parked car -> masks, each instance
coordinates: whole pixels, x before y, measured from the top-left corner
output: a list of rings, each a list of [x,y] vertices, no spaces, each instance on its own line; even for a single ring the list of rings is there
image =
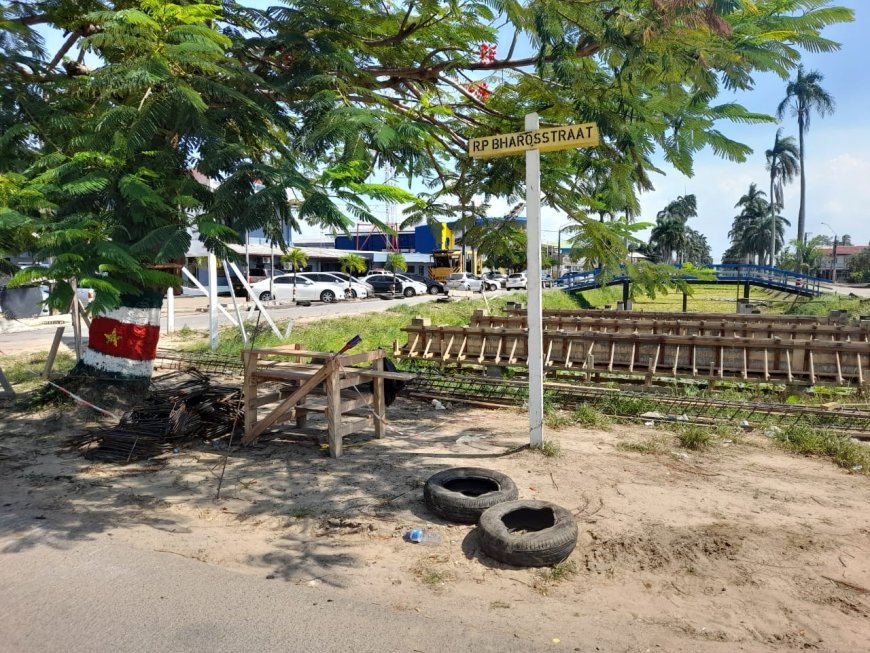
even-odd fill
[[[372,286],[377,294],[401,294],[406,297],[410,297],[420,294],[425,294],[427,291],[426,285],[408,278],[404,278],[400,275],[386,274],[374,274],[361,279]]]
[[[513,289],[521,289],[526,290],[528,286],[528,281],[526,273],[522,272],[523,273],[514,273],[509,276],[506,283],[506,287],[508,290]]]
[[[331,272],[305,272],[297,274],[297,276],[306,278],[313,281],[331,284],[337,284],[344,289],[344,294],[350,298],[359,298],[363,299],[369,296],[369,292],[368,287],[353,279],[348,286],[348,280],[342,278]]]
[[[367,296],[370,296],[374,294],[374,288],[360,278],[355,277],[343,272],[334,271],[328,273],[339,278],[346,285],[349,279],[354,284],[359,284],[363,286],[367,292]]]
[[[497,272],[491,272],[486,275],[486,279],[497,282],[502,289],[506,287],[507,276],[503,273]]]
[[[426,285],[428,293],[433,295],[440,294],[445,294],[447,291],[446,287],[441,282],[418,274],[408,273],[401,273],[399,276],[408,278],[409,279]]]
[[[337,279],[332,283],[311,280],[305,277],[302,272],[296,275],[295,290],[295,296],[297,300],[308,301],[320,301],[327,303],[345,299],[345,289]],[[286,300],[293,299],[294,285],[294,274],[286,274],[277,276],[271,279],[265,279],[252,285],[252,289],[261,301],[268,301],[274,299]]]
[[[446,284],[448,289],[469,290],[473,292],[483,292],[483,290],[496,290],[500,287],[498,282],[480,278],[473,274],[465,272],[453,273],[448,276]]]
[[[549,272],[544,272],[541,276],[541,281],[544,288],[552,287],[554,284],[554,280],[552,276]]]

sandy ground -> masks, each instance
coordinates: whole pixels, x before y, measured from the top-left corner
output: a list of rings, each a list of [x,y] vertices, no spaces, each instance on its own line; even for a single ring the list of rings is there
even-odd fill
[[[38,546],[69,548],[82,541],[108,537],[169,556],[183,556],[282,583],[323,586],[359,597],[369,596],[399,612],[445,616],[484,632],[508,633],[532,646],[571,651],[866,651],[870,645],[870,477],[848,473],[826,461],[799,457],[771,448],[762,435],[720,440],[705,453],[644,454],[627,451],[619,445],[663,434],[640,427],[615,426],[607,430],[566,429],[552,434],[563,450],[556,459],[526,450],[508,454],[527,437],[523,413],[462,408],[436,411],[430,405],[403,399],[389,410],[391,430],[383,441],[353,436],[342,459],[330,459],[312,431],[275,434],[229,456],[221,500],[214,500],[224,455],[209,444],[182,450],[162,465],[113,466],[93,463],[59,449],[61,440],[81,426],[83,413],[66,409],[34,415],[3,413],[0,443],[0,537],[7,542],[0,555]],[[579,545],[570,558],[576,572],[561,575],[503,566],[480,553],[474,527],[449,525],[426,512],[421,487],[427,476],[448,466],[485,466],[511,475],[524,497],[551,500],[572,510],[580,527]],[[405,544],[402,532],[422,525],[444,535],[441,546]]]

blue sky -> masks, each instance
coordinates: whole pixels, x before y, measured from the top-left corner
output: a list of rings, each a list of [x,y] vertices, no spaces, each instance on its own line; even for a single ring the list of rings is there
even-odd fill
[[[826,31],[826,36],[842,43],[841,51],[828,54],[805,54],[804,65],[825,75],[823,85],[836,99],[836,114],[824,118],[814,117],[807,138],[806,170],[807,176],[807,231],[814,234],[832,235],[825,222],[838,234],[850,233],[855,244],[867,244],[870,240],[870,221],[867,216],[870,200],[870,72],[870,9],[866,0],[840,0],[837,4],[853,8],[857,17],[853,23],[835,26]],[[719,128],[730,137],[749,145],[754,152],[745,163],[739,164],[723,160],[705,150],[696,157],[694,177],[689,178],[658,162],[667,175],[654,177],[655,190],[641,195],[642,221],[654,222],[655,214],[672,199],[685,194],[696,194],[699,216],[692,220],[692,226],[706,235],[716,260],[729,245],[727,234],[736,211],[734,205],[752,181],[767,191],[768,183],[764,153],[773,143],[777,125],[769,124],[748,126],[722,123]],[[773,114],[784,95],[786,82],[775,75],[757,77],[755,89],[735,98],[753,111]],[[556,230],[567,223],[565,216],[545,207],[542,211],[542,236],[545,241],[555,241]],[[795,236],[799,201],[799,183],[786,187],[784,215],[793,223],[788,239]],[[785,134],[797,137],[796,119],[786,115],[782,122]],[[504,215],[509,208],[506,203],[497,200],[492,203],[492,216]],[[48,49],[54,51],[62,40],[59,34],[47,34]],[[258,6],[277,4],[274,0],[248,0],[247,4]],[[307,227],[301,235],[308,237],[320,234]],[[386,215],[386,208],[373,207],[377,213]],[[501,55],[508,44],[503,42],[498,50]]]

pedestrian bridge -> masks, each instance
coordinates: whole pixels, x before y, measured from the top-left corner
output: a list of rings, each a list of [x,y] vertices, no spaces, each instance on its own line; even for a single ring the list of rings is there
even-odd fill
[[[751,286],[808,297],[815,297],[831,290],[828,280],[774,267],[751,264],[717,264],[703,267],[704,274],[676,274],[676,278],[691,284],[705,284],[744,285],[744,297],[748,297]],[[563,290],[570,293],[584,291],[604,286],[623,285],[627,296],[628,287],[632,280],[629,275],[621,274],[604,277],[599,268],[591,271],[572,273],[560,284]]]

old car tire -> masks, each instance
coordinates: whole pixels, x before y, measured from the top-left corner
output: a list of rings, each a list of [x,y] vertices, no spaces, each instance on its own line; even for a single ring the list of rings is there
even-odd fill
[[[499,504],[488,509],[481,515],[478,528],[481,549],[490,557],[504,563],[521,567],[535,567],[550,566],[566,559],[577,545],[578,529],[572,514],[565,508],[548,502],[535,500],[519,500]]]
[[[461,523],[476,523],[484,511],[498,504],[516,499],[518,495],[517,487],[509,477],[499,472],[481,468],[462,467],[443,470],[430,477],[426,482],[424,488],[424,499],[427,506],[432,512],[446,520]]]
[[[261,301],[269,301],[273,300],[273,295],[269,292],[267,291],[260,294],[259,299]]]
[[[428,288],[428,294],[433,295],[439,294],[442,291],[440,291],[438,286],[433,285]]]
[[[320,296],[320,300],[324,303],[331,303],[335,301],[336,297],[335,293],[330,290],[323,290]]]
[[[416,293],[414,288],[408,287],[403,291],[403,295],[407,298],[413,297]]]

